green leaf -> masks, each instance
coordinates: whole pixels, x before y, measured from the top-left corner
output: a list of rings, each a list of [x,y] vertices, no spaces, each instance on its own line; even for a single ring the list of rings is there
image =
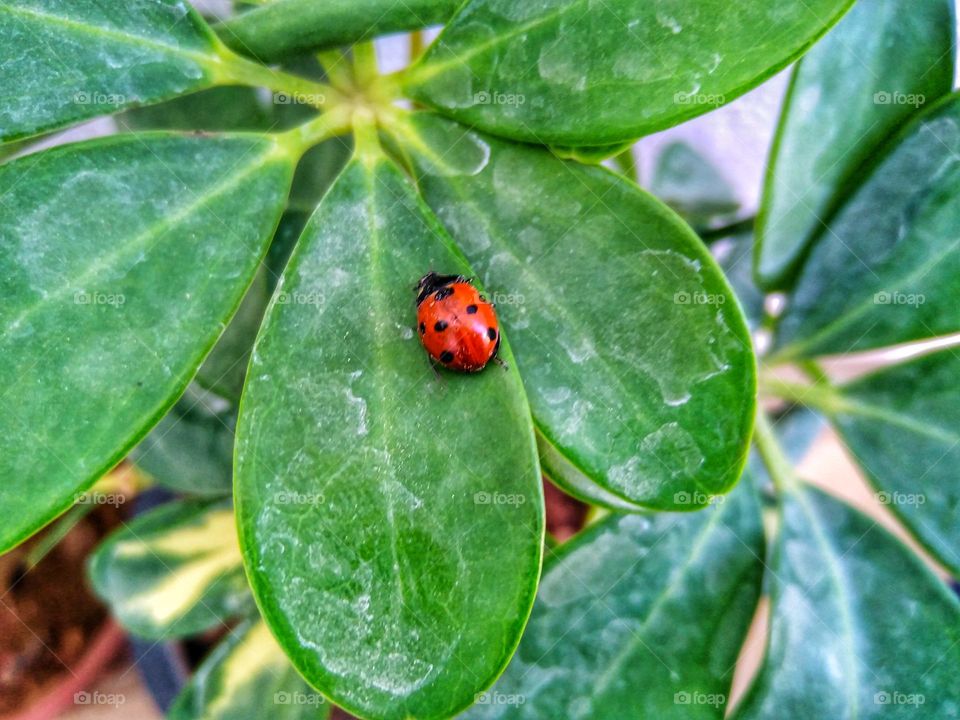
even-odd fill
[[[150,432],[130,453],[130,459],[142,470],[163,486],[186,494],[206,496],[228,496],[232,490],[232,463],[236,410],[228,401],[191,383],[184,395]]]
[[[265,717],[274,720],[324,720],[329,717],[332,707],[322,696],[307,685],[296,672],[262,621],[247,621],[237,627],[208,656],[194,674],[169,711],[167,720],[260,720]]]
[[[195,380],[199,385],[228,399],[232,402],[239,402],[253,342],[269,300],[268,266],[264,264],[260,268],[233,318],[197,372]]]
[[[0,323],[0,387],[5,388],[4,412],[0,418],[0,510],[0,551],[8,550],[68,507],[76,495],[117,463],[177,399],[241,300],[279,218],[292,177],[294,157],[274,139],[251,136],[195,137],[154,134],[116,136],[30,155],[0,167]]]
[[[682,142],[674,142],[664,148],[658,157],[650,187],[652,193],[672,208],[692,225],[699,228],[730,220],[739,208],[739,202],[730,184],[718,169],[692,147]]]
[[[815,489],[797,487],[784,497],[778,542],[768,580],[772,587],[772,615],[766,660],[756,682],[735,716],[738,720],[801,718],[808,720],[887,720],[891,718],[946,718],[956,714],[956,668],[960,659],[960,605],[955,597],[914,554],[872,520]]]
[[[880,370],[838,389],[838,396],[832,403],[831,418],[854,457],[878,492],[877,497],[901,518],[921,543],[946,566],[960,573],[960,490],[956,478],[956,469],[960,461],[960,389],[956,386],[960,372],[960,359],[954,350],[944,350],[905,364]]]
[[[223,41],[235,50],[269,62],[310,50],[348,44],[394,32],[417,29],[446,22],[463,0],[406,0],[399,2],[388,0],[276,0],[229,19],[216,28]]]
[[[713,508],[693,514],[660,514],[651,517],[611,515],[560,547],[547,562],[533,614],[514,659],[493,690],[480,696],[477,705],[462,717],[466,720],[524,717],[529,719],[586,718],[597,720],[722,718],[736,660],[760,596],[764,540],[759,508],[751,482],[747,482]]]
[[[135,105],[153,103],[218,83],[218,41],[201,17],[183,0],[134,1],[105,4],[96,0],[5,0],[0,6],[0,35],[4,49],[4,61],[0,66],[0,83],[5,98],[0,106],[0,141],[20,138]]]
[[[538,3],[509,0],[469,0],[419,62],[402,78],[409,93],[456,119],[492,133],[524,141],[562,145],[597,145],[631,140],[703,114],[753,88],[798,57],[843,15],[852,0],[785,0],[775,3],[753,0],[734,4],[721,0],[692,3],[679,0],[609,0],[600,4],[584,0],[554,0]]]
[[[469,704],[502,670],[516,646],[533,602],[543,543],[543,499],[532,424],[515,364],[506,341],[501,347],[508,371],[494,366],[476,375],[445,374],[437,380],[416,337],[413,286],[427,269],[470,275],[470,270],[400,172],[381,155],[362,155],[347,166],[308,225],[277,289],[291,300],[272,303],[254,351],[237,434],[235,493],[244,559],[261,612],[295,666],[312,685],[355,714],[385,719],[449,717]]]
[[[561,161],[547,151],[483,136],[436,116],[420,114],[393,126],[404,151],[413,154],[420,190],[462,248],[492,294],[513,343],[537,427],[546,440],[601,489],[590,500],[622,508],[624,503],[659,509],[690,509],[707,505],[711,495],[728,491],[738,479],[745,459],[754,410],[755,369],[748,333],[736,301],[702,242],[669,209],[614,172]],[[621,502],[603,502],[601,494],[614,494]]]
[[[960,307],[955,300],[960,292],[960,255],[957,251],[956,230],[960,221],[960,132],[960,95],[953,95],[921,115],[893,141],[892,149],[830,223],[829,230],[815,246],[800,275],[777,330],[778,355],[781,359],[858,351],[960,331]]]
[[[805,249],[822,231],[834,207],[857,186],[857,168],[873,158],[882,142],[921,106],[932,103],[951,90],[954,76],[953,0],[872,0],[856,3],[850,13],[794,69],[769,164],[764,195],[758,220],[757,273],[765,287],[781,287],[795,274]]]
[[[222,625],[228,619],[250,613],[254,608],[244,574],[236,535],[233,511],[230,504],[191,501],[168,504],[133,520],[109,536],[90,559],[89,574],[95,592],[110,605],[112,614],[133,634],[156,639],[185,636]]]
[[[189,131],[267,131],[272,129],[275,122],[270,108],[266,107],[259,97],[256,89],[251,87],[228,86],[218,87],[177,98],[155,105],[131,109],[116,118],[121,128],[135,130],[175,129]]]
[[[555,146],[551,147],[552,152],[561,159],[568,159],[587,164],[598,164],[630,149],[634,145],[633,141],[628,141],[608,145],[585,147]]]

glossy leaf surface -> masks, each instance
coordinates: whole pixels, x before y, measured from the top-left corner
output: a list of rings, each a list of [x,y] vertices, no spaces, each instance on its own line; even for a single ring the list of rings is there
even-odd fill
[[[788,64],[837,21],[850,5],[850,0],[782,0],[776,3],[754,0],[732,4],[723,0],[692,3],[685,0],[610,0],[601,4],[584,0],[552,0],[548,2],[517,2],[513,0],[471,0],[461,9],[405,80],[411,94],[461,121],[498,135],[531,142],[562,145],[596,145],[631,140],[712,110],[757,85]]]
[[[888,720],[892,718],[946,718],[956,715],[956,668],[960,658],[960,606],[955,595],[909,550],[874,521],[816,490],[799,488],[786,495],[781,518],[780,536],[770,575],[772,610],[769,647],[759,678],[735,716],[739,720],[779,720],[783,718],[804,718],[810,720]]]
[[[462,0],[405,0],[401,3],[389,0],[273,0],[223,22],[217,29],[224,42],[238,52],[270,61],[319,48],[350,44],[388,33],[422,28],[447,21],[460,4]]]
[[[27,136],[135,105],[152,103],[213,85],[217,80],[218,57],[215,36],[186,0],[138,0],[105,4],[96,0],[5,0],[0,5],[0,32],[5,60],[0,65],[0,85],[3,89],[3,101],[0,105],[0,141]]]
[[[945,350],[909,363],[878,371],[840,388],[833,419],[845,443],[876,489],[878,499],[903,519],[916,537],[938,558],[955,572],[960,572],[960,484],[957,480],[957,468],[960,464],[960,400],[957,383],[960,372],[960,359],[954,350]]]
[[[226,324],[253,277],[282,210],[292,174],[293,158],[271,139],[252,136],[192,137],[155,134],[139,136],[125,135],[53,149],[0,166],[0,323],[0,382],[6,391],[0,420],[0,517],[0,551],[12,547],[68,507],[77,494],[117,463],[175,401]]]
[[[471,719],[514,718],[552,720],[559,718],[604,720],[722,718],[736,660],[759,597],[762,573],[763,537],[759,508],[751,482],[745,480],[737,490],[710,509],[691,514],[659,514],[652,517],[611,515],[560,547],[547,562],[530,625],[510,666],[495,686],[463,717]]]
[[[797,64],[792,77],[768,171],[765,192],[758,220],[757,274],[765,285],[777,286],[788,280],[813,237],[823,234],[823,228],[838,200],[857,187],[856,170],[873,157],[884,140],[922,106],[930,105],[952,89],[954,70],[953,2],[949,0],[870,0],[856,3],[848,15]]]
[[[230,504],[191,501],[168,504],[129,522],[103,542],[90,560],[90,579],[97,594],[108,603],[117,620],[136,635],[157,639],[183,636],[223,625],[232,618],[252,612],[253,604],[244,575],[236,534],[233,511]]]
[[[178,492],[202,496],[228,496],[232,490],[232,463],[236,410],[230,402],[192,383],[172,408],[137,446],[130,451],[129,459],[161,485]]]
[[[807,357],[819,354],[852,352],[960,331],[960,254],[957,243],[960,213],[960,96],[953,95],[915,120],[896,140],[891,151],[832,220],[829,231],[814,248],[798,280],[779,326],[778,339],[780,357]]]
[[[414,285],[426,270],[473,274],[398,169],[380,154],[364,155],[347,166],[308,225],[277,289],[291,300],[271,305],[256,345],[241,408],[235,468],[235,492],[245,563],[262,613],[294,664],[309,682],[355,714],[385,719],[447,717],[473,702],[475,694],[489,686],[510,658],[530,611],[538,577],[543,534],[542,490],[529,411],[508,345],[501,345],[508,371],[493,365],[475,376],[444,373],[438,382],[415,335]]]
[[[512,340],[538,429],[580,472],[624,502],[660,509],[693,509],[708,504],[710,495],[728,491],[740,475],[752,422],[754,403],[754,363],[744,322],[733,295],[703,244],[672,211],[625,179],[605,169],[563,162],[547,151],[483,136],[434,115],[414,115],[407,130],[397,127],[403,149],[414,157],[420,188],[488,288]]]
[[[194,674],[167,714],[168,720],[286,720],[324,720],[330,716],[331,706],[325,699],[302,680],[271,635],[265,623],[258,620],[242,623],[211,652]]]

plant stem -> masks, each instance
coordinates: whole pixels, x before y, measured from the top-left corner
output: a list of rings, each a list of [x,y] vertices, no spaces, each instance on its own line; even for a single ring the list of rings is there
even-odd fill
[[[422,55],[425,46],[424,41],[423,31],[420,29],[413,31],[410,35],[410,40],[409,59],[411,65]]]
[[[286,132],[279,133],[274,136],[280,146],[289,152],[291,156],[299,158],[311,147],[330,138],[348,133],[351,127],[352,108],[347,105],[338,105],[321,115]]]
[[[353,87],[353,80],[352,69],[348,57],[342,52],[337,50],[318,51],[317,58],[323,68],[328,80],[335,88],[345,91]]]
[[[758,410],[756,420],[753,441],[754,445],[770,476],[778,493],[781,493],[795,484],[796,480],[792,465],[786,456],[776,436],[771,423],[765,412]]]
[[[358,108],[353,112],[352,120],[355,142],[354,155],[368,164],[379,159],[383,153],[379,140],[376,116],[368,108]]]
[[[366,87],[372,83],[379,74],[375,46],[373,41],[360,43],[354,45],[352,50],[353,54],[354,74],[359,87]]]
[[[842,411],[846,405],[841,395],[832,387],[821,382],[814,384],[807,384],[788,381],[773,377],[762,377],[760,383],[761,391],[766,394],[814,408],[828,414],[832,414]]]
[[[342,95],[332,86],[318,82],[261,64],[241,57],[225,49],[221,51],[222,64],[217,68],[220,84],[237,84],[251,86],[261,86],[286,96],[289,101],[321,108],[342,101]]]

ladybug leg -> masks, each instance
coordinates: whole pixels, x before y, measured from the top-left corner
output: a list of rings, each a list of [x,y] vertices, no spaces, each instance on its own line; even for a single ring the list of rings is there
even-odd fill
[[[444,381],[437,364],[433,359],[433,358],[428,356],[429,365],[435,376],[436,381],[438,381],[442,385]]]
[[[501,339],[498,335],[497,341],[492,358],[494,362],[505,370],[507,370],[509,366],[507,364],[499,355]]]

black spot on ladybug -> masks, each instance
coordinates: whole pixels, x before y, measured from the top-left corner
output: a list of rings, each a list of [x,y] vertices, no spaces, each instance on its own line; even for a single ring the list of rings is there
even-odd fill
[[[488,328],[487,333],[488,339],[492,340],[496,339],[497,335],[497,333],[496,329],[491,327],[492,328]]]
[[[453,287],[448,286],[442,288],[436,292],[434,296],[436,301],[441,301],[455,293]]]
[[[442,332],[448,327],[448,323],[443,320],[438,320],[433,327],[436,332]]]
[[[449,351],[443,351],[440,356],[440,361],[445,364],[449,364],[453,361],[454,357],[453,353]]]
[[[422,321],[419,325],[419,330],[421,335],[424,335],[426,331],[426,327],[424,323]]]
[[[472,305],[467,306],[466,311],[467,314],[473,314],[477,313],[478,309],[478,306],[474,304],[470,304]]]

